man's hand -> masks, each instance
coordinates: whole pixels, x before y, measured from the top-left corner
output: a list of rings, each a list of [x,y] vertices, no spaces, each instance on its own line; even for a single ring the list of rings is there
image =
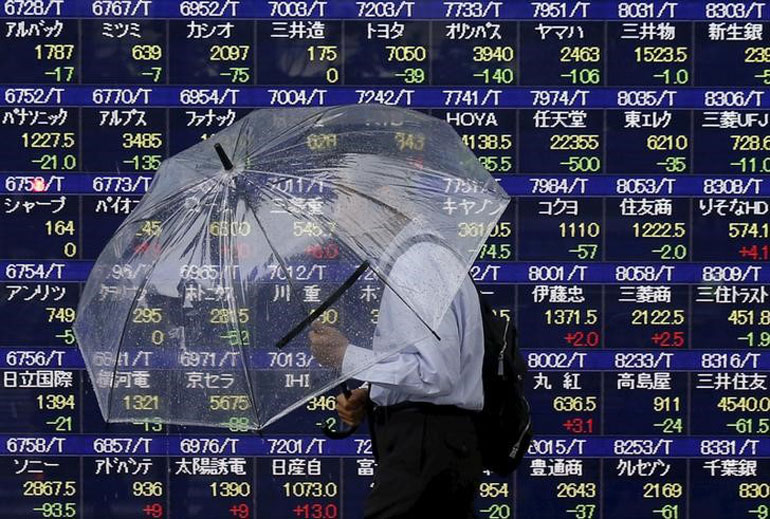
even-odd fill
[[[343,394],[339,394],[336,399],[337,409],[338,414],[344,423],[350,426],[357,426],[362,422],[365,415],[365,406],[368,399],[368,389],[359,388],[352,391],[350,398],[346,398]]]
[[[314,321],[311,325],[311,329],[309,333],[309,337],[312,353],[318,362],[327,367],[335,367],[340,368],[348,342],[347,338],[337,329],[331,326],[321,325],[318,321]]]

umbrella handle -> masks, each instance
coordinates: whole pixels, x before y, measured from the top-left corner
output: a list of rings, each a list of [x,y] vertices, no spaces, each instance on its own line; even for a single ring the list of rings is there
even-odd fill
[[[334,439],[344,439],[355,433],[359,426],[356,426],[347,427],[342,424],[335,430],[327,425],[322,426],[322,431],[327,438]],[[352,393],[345,382],[343,382],[337,387],[344,395],[346,399],[351,397]]]

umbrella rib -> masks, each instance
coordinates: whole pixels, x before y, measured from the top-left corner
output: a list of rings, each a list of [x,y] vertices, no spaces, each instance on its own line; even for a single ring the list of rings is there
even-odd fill
[[[341,189],[350,191],[359,195],[376,204],[381,205],[386,207],[398,216],[411,220],[410,217],[393,206],[375,198],[358,189],[330,180],[329,183]],[[335,234],[327,225],[322,218],[316,218],[316,215],[311,214],[297,213],[292,212],[288,207],[283,208],[294,217],[309,219],[325,227],[330,234]],[[242,180],[251,185],[258,191],[268,191],[274,195],[276,191],[271,188],[275,185],[283,180],[258,185],[254,183],[244,175]],[[289,178],[295,178],[302,179],[306,177],[293,176]],[[323,181],[327,181],[325,178]]]
[[[167,244],[159,247],[160,251],[157,257],[153,259],[150,268],[141,283],[137,291],[137,298],[132,301],[127,312],[122,328],[115,357],[116,357],[115,363],[112,370],[111,383],[115,382],[114,381],[118,365],[120,352],[124,341],[129,319],[132,311],[134,309],[139,297],[140,297],[162,256],[162,252],[165,248]],[[167,234],[169,243],[174,237],[171,231],[182,218],[176,220],[181,216],[186,216],[191,213],[179,211],[170,217],[171,224],[166,228],[170,231]],[[111,412],[114,394],[114,390],[110,391],[107,406],[107,418],[111,418]],[[213,185],[204,193],[203,198],[207,197],[213,189]],[[154,241],[154,236],[148,241]]]
[[[233,150],[231,150],[231,154],[234,158],[238,149],[238,148],[245,124],[245,121],[241,121],[241,123],[235,142],[233,146]]]
[[[144,211],[154,211],[158,208],[168,203],[176,197],[180,197],[188,191],[208,181],[216,181],[216,177],[207,177],[194,183],[183,187],[178,191],[173,193],[145,209],[141,209]],[[148,217],[134,219],[130,218],[125,219],[118,227],[112,235],[117,235],[126,225],[143,221],[151,220],[152,216],[146,216]],[[205,197],[210,192],[212,188],[209,188],[204,195]]]
[[[437,333],[423,318],[413,307],[409,302],[405,300],[397,290],[396,291],[384,275],[378,272],[379,269],[376,269],[370,265],[370,268],[375,275],[381,280],[383,284],[387,286],[404,304],[418,319],[437,340],[441,342],[441,337]]]
[[[166,246],[162,245],[157,257],[153,259],[147,274],[139,285],[139,287],[136,292],[138,296],[131,303],[128,308],[123,324],[118,341],[118,347],[115,353],[115,364],[112,369],[111,385],[115,380],[115,375],[118,369],[118,364],[120,360],[120,350],[122,349],[128,327],[128,320],[140,297],[151,277],[162,256],[162,251]],[[180,211],[171,216],[171,224],[168,228],[167,236],[169,236],[168,241],[173,240],[173,233],[171,231],[182,218],[179,218],[190,214]],[[112,404],[115,392],[113,387],[107,400],[107,418],[109,419],[112,415]],[[208,189],[206,196],[211,192],[212,188]],[[149,241],[153,241],[156,236],[152,236]]]
[[[338,287],[327,299],[291,330],[280,340],[274,345],[279,349],[284,347],[287,343],[300,333],[314,320],[330,306],[336,302],[346,290],[352,286],[369,267],[369,262],[365,260],[358,267],[348,278],[345,282]]]
[[[436,332],[420,315],[409,302],[404,299],[398,291],[394,289],[385,276],[379,273],[378,270],[369,264],[366,258],[357,257],[356,259],[365,261],[369,267],[382,282],[386,286],[404,303],[407,308],[412,311],[415,315],[436,338],[437,340],[441,340]],[[303,218],[311,220],[323,227],[332,235],[336,235],[329,227],[322,218],[316,218],[315,215],[300,213],[295,214],[290,210],[286,209],[289,213],[298,218]],[[355,238],[351,236],[361,250],[366,250]],[[407,218],[408,216],[395,210],[398,214]],[[263,188],[267,188],[268,192],[271,189],[267,186],[260,186]],[[361,194],[365,197],[369,195]],[[256,186],[259,190],[259,186]],[[352,189],[354,191],[358,190]]]
[[[348,130],[339,132],[335,132],[332,134],[336,137],[344,135],[355,134],[361,135],[383,133],[389,133],[394,134],[392,129],[373,129],[360,129]],[[263,154],[263,156],[269,156],[275,154],[279,152],[283,152],[298,147],[306,145],[306,143],[302,142],[300,143],[293,144],[290,146],[286,147]]]
[[[254,393],[245,363],[245,357],[242,345],[242,332],[237,316],[235,320],[238,333],[238,344],[240,354],[244,368],[245,380],[249,393],[248,395],[255,411],[255,417],[256,419],[258,406],[256,404],[256,398]],[[233,310],[232,315],[238,315],[239,308],[235,299],[235,289],[234,272],[231,286],[233,293]],[[202,198],[206,198],[218,183],[224,187],[223,192],[227,194],[227,183],[221,179],[217,179],[218,181],[206,192]],[[213,212],[213,203],[206,218],[209,220]],[[197,248],[197,243],[192,243],[193,251]],[[220,270],[224,271],[223,267],[220,255]],[[230,250],[228,247],[223,247],[224,252]],[[226,233],[226,238],[230,237],[230,233]],[[221,207],[227,207],[224,202]],[[228,279],[225,275],[223,279]],[[189,246],[185,253],[190,249]],[[223,203],[225,199],[223,196]]]
[[[235,278],[235,268],[231,268],[230,279],[231,284],[233,308],[231,314],[236,326],[238,334],[237,344],[240,352],[240,356],[245,376],[245,382],[254,411],[255,421],[259,429],[259,412],[256,400],[256,395],[249,374],[246,357],[243,345],[243,337],[239,317],[239,305],[236,297]],[[231,265],[235,265],[233,258],[230,254],[233,252],[233,240],[232,233],[225,233],[225,241],[223,249]],[[222,206],[226,207],[226,202],[229,192],[229,188],[225,187]],[[224,270],[225,265],[222,264],[222,257],[220,254],[220,268]],[[222,277],[227,280],[227,275]]]
[[[314,175],[315,172],[327,173],[334,168],[328,167],[320,167],[318,168],[302,168],[301,171],[314,172],[303,175],[294,175],[286,173],[279,173],[272,171],[249,168],[245,169],[244,172],[252,172],[261,174],[272,175],[285,178],[276,179],[261,185],[264,186],[273,186],[282,182],[286,179],[294,179],[303,180],[308,178],[315,179],[315,177],[320,175]],[[499,193],[485,185],[478,185],[474,188],[481,188],[485,194],[499,198]],[[354,189],[340,182],[334,178],[322,178],[319,180],[337,186],[347,187],[350,189]],[[428,173],[435,176],[441,175],[443,171],[428,167],[423,166],[421,170],[423,174]],[[408,162],[403,165],[398,164],[399,167],[409,167]],[[452,178],[462,179],[457,175],[452,175]],[[251,183],[259,189],[261,186]],[[392,158],[395,162],[399,159]],[[386,204],[378,200],[378,203]]]
[[[411,217],[392,205],[374,197],[352,186],[337,182],[330,179],[329,183],[334,185],[338,188],[352,192],[378,205],[384,206],[391,210],[394,213],[409,220],[413,220]]]
[[[373,266],[369,265],[369,267],[382,282],[386,286],[392,291],[405,306],[411,310],[418,319],[437,340],[441,340],[437,333],[399,292],[395,290],[387,278],[380,273]],[[410,217],[391,205],[375,198],[353,187],[332,180],[324,179],[339,188],[353,192],[369,200],[370,201],[389,208],[394,213],[401,217],[411,220]],[[332,235],[337,235],[329,227],[323,218],[319,218],[315,215],[302,213],[295,213],[287,207],[285,209],[294,217],[313,221],[324,228]],[[243,180],[254,187],[259,191],[275,192],[271,187],[281,181],[270,182],[260,185],[255,184],[244,175]],[[245,198],[246,201],[271,248],[275,252],[254,210]],[[285,272],[288,272],[280,259],[280,255],[275,254]],[[361,250],[366,250],[355,238],[351,236]],[[290,277],[287,274],[287,279],[294,292],[296,293],[291,283]]]
[[[287,179],[295,179],[302,180],[308,177],[305,176],[288,174],[289,173],[278,173],[273,171],[263,170],[251,168],[244,169],[244,173],[255,173],[267,176],[271,175],[282,178],[271,181],[266,183],[272,185],[282,182]]]
[[[292,291],[297,299],[303,307],[306,312],[309,312],[309,309],[301,297],[299,297],[299,293],[294,286],[292,282],[285,262],[272,243],[255,210],[250,203],[247,197],[244,196],[243,199],[246,205],[252,213],[257,224],[273,254],[286,275],[286,278]]]
[[[331,235],[335,235],[336,233],[332,231],[330,227],[320,215],[314,215],[310,213],[303,213],[295,212],[287,206],[284,209],[292,216],[298,219],[308,220],[317,224],[322,227]],[[243,180],[254,187],[258,191],[265,191],[276,195],[276,191],[272,187],[273,183],[269,183],[261,185],[255,184],[245,177],[243,177]],[[353,237],[351,237],[363,251],[365,248]],[[355,259],[363,261],[367,258],[357,257]],[[255,217],[259,223],[256,213],[250,206]],[[277,192],[280,196],[283,193]]]
[[[311,120],[338,107],[329,107],[324,109],[316,110],[310,115],[299,121],[288,126],[284,130],[279,132],[263,143],[249,155],[246,155],[249,157],[258,153],[261,153],[270,145],[292,131],[296,130],[298,126],[302,125]],[[265,155],[269,155],[271,153],[265,153]]]
[[[309,178],[314,179],[313,175],[294,175],[283,173],[278,173],[270,171],[253,169],[249,168],[244,172],[251,172],[268,175],[283,176],[284,178],[275,180],[258,185],[251,181],[247,176],[243,175],[242,179],[254,187],[258,190],[269,188],[285,181],[285,179],[294,179],[303,180]],[[397,214],[410,219],[408,215],[405,214],[392,205],[384,201],[377,199],[354,187],[348,184],[340,182],[333,178],[324,178],[319,181],[325,182],[335,187],[353,192],[379,205],[387,207]],[[328,172],[330,168],[318,168],[312,171]],[[491,190],[484,188],[490,195],[498,195]]]

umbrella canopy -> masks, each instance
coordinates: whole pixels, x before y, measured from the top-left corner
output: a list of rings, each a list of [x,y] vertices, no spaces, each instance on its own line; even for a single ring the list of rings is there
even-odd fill
[[[447,123],[418,112],[378,104],[326,108],[265,109],[252,112],[219,133],[162,162],[146,195],[114,234],[93,267],[80,300],[74,330],[105,420],[115,422],[154,422],[259,429],[381,359],[435,332],[468,270],[510,199]],[[306,326],[313,320],[336,327],[354,345],[371,350],[372,355],[348,368],[321,365],[312,358]],[[392,264],[418,236],[434,238],[448,254],[416,260],[392,273]],[[417,325],[378,327],[380,303],[387,297],[414,315]]]

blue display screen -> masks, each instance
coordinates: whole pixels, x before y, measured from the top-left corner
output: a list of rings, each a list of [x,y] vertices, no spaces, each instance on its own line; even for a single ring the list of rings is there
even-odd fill
[[[535,438],[519,469],[509,479],[484,474],[475,504],[478,517],[490,519],[745,519],[770,519],[770,139],[770,6],[767,2],[364,0],[0,0],[0,517],[5,519],[56,518],[269,518],[330,519],[359,517],[376,468],[366,427],[344,441],[325,439],[318,425],[334,420],[334,392],[318,397],[260,432],[147,424],[107,424],[102,418],[72,330],[81,291],[98,254],[147,190],[159,163],[259,108],[374,103],[409,107],[448,121],[513,199],[470,271],[499,312],[512,318],[528,368],[527,392],[533,411]],[[447,185],[445,212],[462,216],[458,237],[484,232],[473,220],[479,209],[463,199],[462,185]],[[147,354],[123,359],[125,381],[151,402],[154,388],[146,386]],[[201,385],[218,383],[205,373],[224,358],[192,355],[186,361]],[[302,361],[278,352],[248,356],[249,362],[267,370]],[[307,382],[299,376],[285,378],[288,385]]]

